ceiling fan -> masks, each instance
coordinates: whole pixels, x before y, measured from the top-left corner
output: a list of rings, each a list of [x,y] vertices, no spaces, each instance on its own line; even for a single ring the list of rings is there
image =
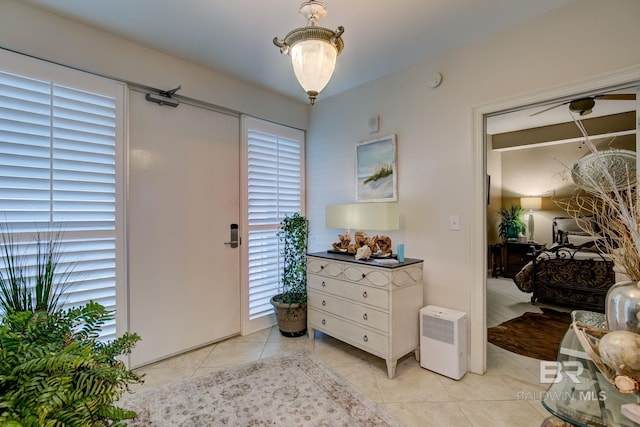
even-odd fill
[[[569,105],[569,110],[582,116],[590,114],[597,100],[636,100],[636,94],[600,94],[576,99],[560,103],[534,113],[530,115],[531,117],[567,104]]]

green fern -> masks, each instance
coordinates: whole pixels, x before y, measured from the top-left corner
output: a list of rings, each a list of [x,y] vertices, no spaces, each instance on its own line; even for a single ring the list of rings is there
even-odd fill
[[[0,426],[122,426],[121,421],[135,417],[135,413],[112,405],[133,384],[142,382],[142,378],[126,368],[117,356],[129,354],[139,339],[138,334],[126,334],[108,343],[97,341],[98,333],[103,324],[112,319],[112,314],[99,304],[92,302],[84,306],[54,313],[23,311],[13,312],[7,315],[0,326]]]

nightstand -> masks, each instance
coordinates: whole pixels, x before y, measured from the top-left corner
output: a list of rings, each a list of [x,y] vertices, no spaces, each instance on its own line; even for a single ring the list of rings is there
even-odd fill
[[[506,256],[505,254],[506,261],[503,272],[503,277],[513,278],[528,262],[532,260],[534,256],[534,252],[545,248],[546,244],[535,242],[528,242],[524,243],[516,242],[506,242],[505,245]]]

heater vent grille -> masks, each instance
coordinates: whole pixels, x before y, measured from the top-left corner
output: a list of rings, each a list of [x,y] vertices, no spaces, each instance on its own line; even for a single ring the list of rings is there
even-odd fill
[[[455,340],[455,325],[453,321],[429,316],[422,316],[423,328],[423,336],[448,344],[454,344]]]

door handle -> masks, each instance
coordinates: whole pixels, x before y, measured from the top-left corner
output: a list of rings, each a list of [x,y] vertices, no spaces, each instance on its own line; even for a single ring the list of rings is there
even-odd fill
[[[238,224],[231,224],[230,227],[230,241],[228,242],[224,242],[225,245],[229,245],[232,248],[237,248],[239,243],[238,238]]]

